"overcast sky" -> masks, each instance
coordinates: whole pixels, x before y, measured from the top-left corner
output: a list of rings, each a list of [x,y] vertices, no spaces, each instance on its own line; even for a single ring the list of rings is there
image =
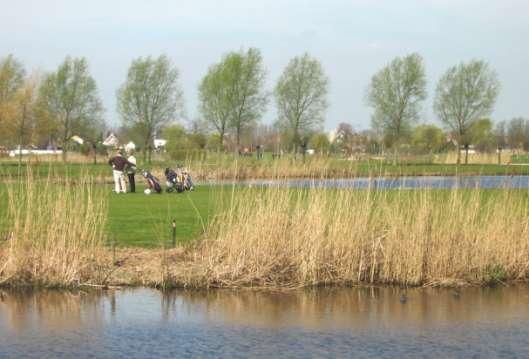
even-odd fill
[[[349,122],[357,129],[369,128],[371,111],[364,103],[365,92],[371,76],[394,57],[417,51],[423,56],[427,70],[429,95],[423,111],[423,122],[436,122],[431,105],[435,84],[442,73],[451,65],[473,59],[486,59],[498,74],[503,87],[492,119],[502,120],[517,116],[529,116],[529,0],[336,0],[314,1],[290,0],[261,1],[257,0],[180,0],[176,1],[146,0],[95,0],[85,1],[63,0],[0,0],[0,57],[12,53],[24,63],[28,70],[52,71],[67,55],[87,57],[105,106],[107,123],[117,125],[120,121],[115,109],[115,91],[122,83],[131,60],[139,56],[167,54],[179,70],[186,103],[186,112],[189,119],[197,118],[197,85],[210,64],[218,61],[225,52],[256,46],[262,51],[268,74],[267,87],[271,90],[284,67],[292,57],[307,52],[321,60],[330,79],[329,107],[325,127],[330,130],[340,122]],[[272,122],[275,118],[275,103],[271,101],[263,121]]]

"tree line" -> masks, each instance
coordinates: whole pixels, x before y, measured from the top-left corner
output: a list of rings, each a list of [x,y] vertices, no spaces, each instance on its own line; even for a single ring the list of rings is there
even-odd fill
[[[438,81],[434,96],[433,110],[443,128],[430,124],[420,124],[422,105],[427,97],[425,68],[423,58],[416,53],[396,58],[373,75],[367,88],[365,102],[373,109],[371,130],[356,133],[350,124],[343,123],[338,126],[331,141],[323,131],[328,99],[329,81],[319,60],[306,53],[290,60],[271,91],[266,90],[267,73],[261,52],[255,48],[229,52],[210,66],[198,86],[199,116],[186,130],[179,121],[186,116],[179,72],[167,56],[136,58],[130,65],[125,80],[116,93],[118,112],[122,122],[121,133],[138,143],[146,159],[150,160],[155,135],[168,138],[175,150],[187,148],[240,151],[241,147],[253,144],[265,145],[269,151],[305,152],[309,147],[320,153],[338,152],[347,155],[357,152],[379,153],[391,151],[396,162],[401,151],[410,151],[431,153],[446,150],[451,146],[468,150],[471,145],[483,151],[500,148],[529,149],[529,128],[527,120],[519,118],[495,124],[489,119],[501,88],[496,73],[485,61],[475,60],[450,67]],[[104,111],[95,80],[90,74],[86,59],[66,57],[54,72],[43,74],[27,74],[22,64],[12,54],[0,59],[0,143],[6,147],[35,145],[40,147],[49,145],[63,148],[65,159],[73,135],[80,135],[96,149],[105,134]],[[278,119],[271,125],[262,125],[261,120],[272,99],[275,103]],[[458,164],[462,160],[458,149]]]

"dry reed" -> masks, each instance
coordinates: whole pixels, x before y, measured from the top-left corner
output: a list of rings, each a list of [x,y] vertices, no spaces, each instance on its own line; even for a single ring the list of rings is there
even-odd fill
[[[0,244],[0,284],[15,286],[25,285],[40,286],[74,286],[89,278],[97,277],[97,269],[96,260],[102,249],[104,225],[106,220],[106,202],[101,190],[92,185],[85,175],[73,185],[67,177],[58,184],[56,179],[35,180],[29,171],[26,180],[7,182],[7,211],[2,214],[8,233],[4,243]]]
[[[219,193],[217,215],[210,221],[203,238],[184,248],[167,249],[119,249],[115,257],[110,249],[105,249],[103,245],[107,206],[103,190],[82,179],[74,185],[67,178],[61,184],[55,179],[33,180],[30,173],[25,181],[7,183],[7,212],[1,214],[9,229],[7,238],[0,244],[0,285],[76,286],[85,283],[108,285],[146,285],[166,288],[173,286],[200,287],[296,287],[322,285],[352,285],[366,283],[414,285],[448,285],[492,283],[514,280],[526,280],[529,273],[529,203],[526,191],[520,190],[381,190],[346,190],[270,188],[264,189],[233,187],[231,195]]]
[[[205,240],[189,252],[189,263],[174,276],[187,284],[205,286],[278,286],[293,287],[331,284],[386,283],[409,285],[448,285],[525,279],[529,272],[529,222],[527,201],[520,193],[504,190],[488,197],[484,190],[462,190],[440,191],[431,190],[401,191],[347,190],[333,191],[318,189],[294,192],[283,189],[276,188],[265,190],[245,190],[214,220]]]

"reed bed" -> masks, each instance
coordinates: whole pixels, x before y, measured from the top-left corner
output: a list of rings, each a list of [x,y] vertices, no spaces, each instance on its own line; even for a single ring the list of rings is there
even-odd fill
[[[5,192],[6,211],[2,214],[4,235],[0,244],[0,285],[17,286],[31,286],[62,287],[75,286],[87,280],[98,278],[97,259],[103,250],[104,226],[106,219],[106,200],[101,189],[96,188],[90,181],[88,176],[81,176],[74,185],[67,177],[60,180],[50,177],[44,180],[35,180],[29,171],[25,180],[7,182]]]
[[[412,285],[451,285],[501,282],[511,280],[525,280],[529,272],[529,218],[527,197],[521,192],[504,190],[492,193],[482,190],[460,190],[442,191],[428,190],[366,191],[313,189],[301,191],[274,188],[265,190],[247,190],[232,199],[226,210],[217,216],[209,229],[205,240],[189,250],[187,264],[173,275],[177,284],[226,287],[239,286],[296,287],[335,284],[346,285],[373,283]]]
[[[21,286],[72,287],[82,285],[142,285],[166,288],[176,286],[200,288],[209,287],[297,287],[329,285],[388,284],[431,286],[500,283],[518,280],[527,281],[529,273],[529,192],[525,190],[490,190],[474,189],[434,190],[428,189],[406,190],[298,189],[274,187],[267,188],[219,187],[215,202],[218,206],[203,233],[191,244],[169,249],[164,246],[155,249],[106,247],[104,229],[107,216],[107,198],[103,186],[95,186],[89,176],[82,176],[76,180],[52,178],[34,180],[29,171],[26,180],[5,182],[0,201],[8,204],[0,209],[0,285]]]
[[[290,156],[273,159],[265,159],[239,158],[220,157],[214,162],[186,161],[187,167],[191,169],[194,177],[201,180],[215,180],[219,181],[226,180],[266,179],[271,179],[280,177],[285,178],[326,178],[355,177],[361,174],[366,175],[367,170],[360,166],[369,167],[366,163],[363,164],[357,161],[350,161],[343,159],[332,159],[328,157],[315,156],[313,157],[308,156],[304,159]],[[374,164],[370,172],[376,175],[381,171],[380,166]]]

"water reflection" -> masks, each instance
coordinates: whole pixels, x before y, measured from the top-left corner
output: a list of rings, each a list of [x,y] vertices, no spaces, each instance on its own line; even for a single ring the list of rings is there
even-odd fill
[[[8,329],[15,332],[24,330],[28,328],[46,328],[52,330],[60,330],[76,328],[86,325],[101,326],[105,315],[101,309],[101,298],[108,296],[114,296],[114,292],[103,295],[96,292],[89,293],[76,291],[52,291],[44,290],[37,292],[20,291],[8,292],[0,292],[0,317],[2,321],[0,328]]]
[[[201,313],[202,320],[254,326],[275,327],[291,326],[317,328],[353,328],[409,326],[414,327],[427,327],[446,323],[451,324],[484,321],[493,321],[497,322],[524,318],[529,320],[529,291],[524,285],[510,288],[469,288],[460,292],[444,289],[418,289],[404,290],[396,288],[321,289],[302,291],[273,292],[245,291],[179,292],[166,293],[162,298],[164,320],[170,320],[172,316],[184,311],[190,313]],[[400,298],[403,294],[407,297],[406,303],[402,303]]]
[[[526,285],[508,287],[463,289],[459,292],[443,289],[357,288],[266,292],[246,290],[188,291],[161,292],[144,289],[102,292],[94,291],[61,292],[57,291],[20,292],[0,291],[0,356],[60,356],[75,353],[83,357],[86,353],[100,357],[127,355],[131,357],[172,356],[179,353],[225,356],[265,356],[274,355],[279,347],[289,356],[302,356],[308,352],[329,356],[354,353],[369,356],[388,356],[413,352],[431,355],[481,355],[500,348],[510,354],[528,354],[529,340],[525,334],[529,329],[529,290]],[[404,302],[400,300],[403,295],[408,299]]]

